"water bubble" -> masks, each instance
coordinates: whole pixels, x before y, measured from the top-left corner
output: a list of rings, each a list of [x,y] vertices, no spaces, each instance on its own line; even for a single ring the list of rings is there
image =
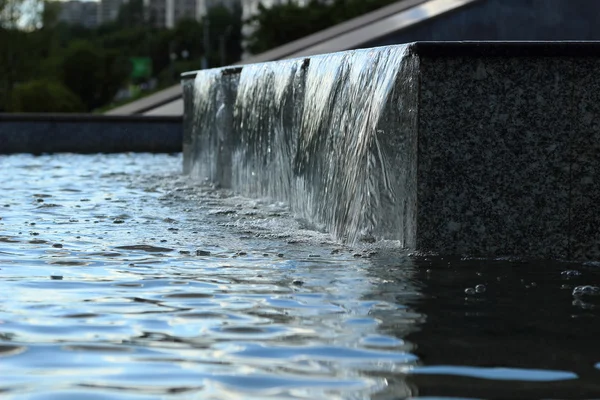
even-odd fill
[[[584,266],[591,267],[600,267],[600,261],[590,261],[583,263]]]
[[[570,285],[563,284],[562,286],[561,284],[561,289],[572,289],[572,286]]]
[[[594,309],[596,306],[592,304],[585,302],[579,299],[575,299],[572,303],[572,305],[583,309],[586,310]]]
[[[578,297],[586,295],[600,295],[600,287],[594,286],[586,285],[584,286],[578,286],[573,289],[572,295]]]
[[[482,284],[480,284],[475,287],[475,291],[478,293],[484,293],[486,290],[486,286]]]
[[[574,277],[582,275],[581,274],[581,272],[576,270],[566,270],[561,272],[561,276],[564,278],[570,278]]]
[[[472,288],[469,288],[465,289],[465,294],[468,295],[475,295],[476,293],[476,289]]]

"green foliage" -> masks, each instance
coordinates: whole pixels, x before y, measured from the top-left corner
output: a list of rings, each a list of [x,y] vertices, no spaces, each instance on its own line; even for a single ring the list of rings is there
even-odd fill
[[[397,1],[398,0],[311,0],[307,6],[299,6],[295,1],[289,1],[269,8],[259,4],[259,13],[247,22],[255,28],[247,41],[247,50],[254,54],[260,53],[325,29],[345,21],[359,16]]]
[[[206,18],[209,24],[209,36],[210,40],[209,65],[214,66],[228,65],[237,61],[241,58],[242,50],[242,10],[240,6],[236,7],[231,11],[223,6],[217,6],[208,10]],[[221,51],[225,52],[221,55]]]
[[[144,4],[143,0],[130,0],[122,4],[119,10],[116,22],[116,26],[123,28],[142,25],[144,24]]]
[[[173,29],[156,28],[147,20],[150,16],[144,14],[143,0],[130,0],[122,5],[116,21],[92,29],[67,24],[58,20],[61,3],[56,0],[45,0],[37,18],[41,22],[40,26],[33,25],[27,30],[17,29],[15,19],[19,10],[14,5],[26,3],[37,4],[44,0],[0,0],[0,12],[10,6],[13,13],[3,20],[0,14],[0,112],[12,110],[57,111],[53,104],[62,104],[55,96],[64,95],[66,104],[73,104],[73,96],[77,97],[77,111],[94,111],[112,103],[118,90],[148,82],[144,77],[131,78],[131,57],[151,58],[153,75],[151,79],[158,82],[159,88],[177,83],[180,79],[179,74],[186,71],[200,68],[202,58],[206,56],[213,67],[239,60],[241,53],[241,8],[232,12],[227,8],[219,6],[212,8],[202,22],[191,19],[179,21]],[[44,96],[33,96],[30,88],[38,88],[53,101],[47,103]],[[209,39],[207,47],[205,41],[206,31]],[[70,108],[61,106],[60,111]]]
[[[4,29],[0,28],[0,110],[5,109],[10,101],[11,92],[15,84],[28,80],[37,73],[38,67],[36,63],[43,58],[43,49],[35,46],[30,39],[28,34],[24,32],[10,29]]]
[[[35,80],[16,86],[13,91],[10,111],[17,112],[55,112],[60,113],[81,112],[86,109],[80,99],[71,91],[59,82],[44,80]]]
[[[129,74],[130,65],[127,59],[123,59],[118,52],[100,50],[90,42],[84,41],[73,42],[65,52],[61,66],[62,80],[66,86],[82,100],[88,110],[92,110],[111,100],[118,90],[125,82]]]
[[[200,60],[187,61],[183,61],[179,60],[181,61],[176,61],[169,67],[160,72],[158,76],[158,81],[160,86],[168,86],[178,82],[182,73],[197,70],[201,68],[201,64]]]

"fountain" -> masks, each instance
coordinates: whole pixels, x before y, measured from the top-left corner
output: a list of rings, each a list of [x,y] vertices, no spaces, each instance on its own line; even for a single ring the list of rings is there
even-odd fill
[[[599,45],[593,42],[423,42],[367,49],[276,62],[187,73],[183,78],[185,104],[184,169],[196,178],[207,179],[251,197],[265,197],[285,202],[300,216],[324,228],[343,241],[397,240],[404,247],[443,254],[502,255],[588,259],[600,257],[598,222],[600,193],[594,183],[598,162],[594,154],[599,133],[593,122],[599,110],[592,88],[598,85],[591,74]]]

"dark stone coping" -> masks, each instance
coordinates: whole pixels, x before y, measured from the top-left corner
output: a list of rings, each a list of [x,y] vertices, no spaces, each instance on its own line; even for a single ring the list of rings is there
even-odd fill
[[[425,41],[409,43],[411,54],[429,57],[600,57],[600,41],[446,41]],[[222,75],[240,74],[243,67],[222,67]],[[182,73],[181,77],[183,81],[195,78],[201,70]],[[311,58],[307,56],[304,60],[303,68],[308,67]]]
[[[67,113],[63,114],[41,113],[0,113],[0,123],[5,121],[22,122],[83,122],[106,123],[118,122],[123,123],[134,123],[138,122],[153,123],[182,123],[182,116],[155,116],[133,115],[116,115],[94,114],[75,114]]]
[[[29,153],[36,154],[65,152],[91,154],[97,153],[144,152],[159,153],[173,153],[182,151],[183,131],[183,119],[179,116],[126,116],[82,114],[0,114],[0,154]]]
[[[415,42],[411,44],[412,52],[421,56],[434,57],[600,57],[600,41],[464,41],[430,42],[424,42]]]

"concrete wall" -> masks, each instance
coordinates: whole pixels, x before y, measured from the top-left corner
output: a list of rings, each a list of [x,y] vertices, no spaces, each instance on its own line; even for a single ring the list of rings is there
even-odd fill
[[[15,114],[2,114],[0,118],[0,154],[23,153],[31,153],[35,154],[61,152],[88,153],[144,152],[179,152],[182,148],[182,118],[178,117],[103,116],[87,115]]]
[[[579,259],[600,259],[600,109],[600,77],[594,74],[600,65],[600,43],[432,43],[415,43],[401,60],[411,68],[401,68],[380,118],[376,124],[378,149],[366,159],[375,159],[376,170],[386,174],[384,181],[403,188],[394,191],[393,204],[378,204],[386,210],[376,220],[383,228],[374,230],[384,238],[401,240],[409,248],[446,254],[487,256],[510,255]],[[335,129],[319,145],[310,147],[320,169],[310,173],[316,176],[324,173],[323,164],[345,162],[357,166],[348,156],[356,149],[336,146]],[[348,176],[314,180],[302,179],[306,171],[289,180],[292,187],[300,179],[303,185],[330,185],[316,189],[329,193],[346,189]],[[339,221],[354,220],[348,213],[357,212],[380,215],[363,209],[353,211],[329,196],[325,205],[336,218],[335,232],[342,240],[349,232],[340,231]],[[296,211],[312,207],[317,211],[325,206],[317,198],[296,198]],[[333,115],[342,122],[353,111],[351,102],[347,108],[335,108]],[[315,222],[330,226],[320,213],[314,212]],[[269,107],[264,107],[259,118],[273,118]],[[205,131],[196,125],[193,135],[202,136]],[[391,168],[379,168],[382,155]],[[352,182],[351,187],[363,188],[363,182]],[[289,164],[298,163],[297,156],[289,158]],[[353,193],[339,192],[342,200]],[[296,142],[302,147],[301,133]],[[232,134],[240,127],[230,126]],[[348,223],[348,231],[357,228]],[[360,135],[374,133],[361,130]],[[342,85],[337,93],[345,93]],[[203,161],[191,158],[190,163]]]

